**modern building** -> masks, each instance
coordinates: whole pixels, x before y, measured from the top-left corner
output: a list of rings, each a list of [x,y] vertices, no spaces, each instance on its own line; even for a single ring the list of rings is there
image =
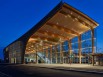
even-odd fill
[[[30,30],[25,34],[21,37],[9,45],[4,49],[4,52],[5,62],[14,63],[56,63],[81,63],[95,63],[95,57],[93,56],[92,55],[96,53],[96,36],[95,29],[98,25],[98,23],[97,23],[88,16],[79,11],[66,3],[62,2],[60,2],[55,8],[38,23]]]

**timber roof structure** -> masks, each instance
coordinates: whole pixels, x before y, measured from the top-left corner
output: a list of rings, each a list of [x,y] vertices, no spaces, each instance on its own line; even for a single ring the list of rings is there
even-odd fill
[[[26,49],[26,51],[30,51],[28,50],[32,51],[27,47],[30,47],[31,45],[31,43],[37,44],[37,43],[41,41],[39,40],[44,40],[42,41],[46,43],[42,44],[44,45],[44,49],[45,48],[50,45],[53,44],[51,45],[56,44],[58,44],[59,40],[63,41],[72,39],[73,38],[82,34],[87,31],[92,29],[98,26],[98,23],[97,23],[89,17],[76,9],[69,5],[65,3],[61,2],[46,16],[36,25],[30,30],[32,31],[29,39],[28,42]],[[27,34],[28,34],[31,32],[29,31]]]

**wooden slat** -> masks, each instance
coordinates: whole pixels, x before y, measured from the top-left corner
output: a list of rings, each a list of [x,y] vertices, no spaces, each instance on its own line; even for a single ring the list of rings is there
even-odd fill
[[[67,37],[65,37],[59,34],[51,32],[50,31],[46,32],[43,30],[39,30],[38,32],[48,36],[50,36],[54,38],[61,38],[67,40],[65,39],[70,39]]]
[[[46,24],[51,26],[54,27],[55,27],[63,32],[66,32],[68,34],[74,35],[78,35],[80,34],[70,29],[65,28],[63,25],[54,24],[54,23],[47,22]]]
[[[85,20],[82,20],[78,18],[78,21],[79,22],[85,26],[89,28],[92,28],[92,26],[84,21]],[[66,15],[68,15],[69,13],[64,12],[66,11],[61,10],[60,13]],[[73,19],[77,18],[77,17],[72,14],[69,15],[71,16],[72,20]]]

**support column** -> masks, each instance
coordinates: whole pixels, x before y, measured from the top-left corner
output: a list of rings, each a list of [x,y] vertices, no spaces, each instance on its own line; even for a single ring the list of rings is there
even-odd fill
[[[72,49],[71,40],[67,41],[69,42],[69,51],[68,52],[69,56],[68,54],[69,59],[68,63],[72,64],[71,63],[71,57]]]
[[[38,64],[38,57],[37,53],[38,49],[38,44],[36,47],[36,64]]]
[[[63,50],[63,43],[61,43],[61,63],[64,63],[64,59]]]
[[[55,56],[56,60],[56,65],[57,63],[57,47],[56,49],[57,46],[55,44],[55,52],[56,58]]]
[[[48,65],[48,47],[46,50],[46,62]]]
[[[60,63],[63,63],[63,56],[62,45],[61,40],[59,44],[60,44]]]
[[[36,50],[36,64],[38,64],[37,52]]]
[[[51,45],[50,52],[50,60],[51,62],[50,63],[52,64],[52,47]]]
[[[44,52],[44,45],[43,45],[43,41],[41,42],[41,45],[42,45],[42,51],[41,51],[42,52],[42,55],[43,55]],[[45,61],[44,62],[45,63]],[[43,56],[42,56],[43,57]],[[41,63],[42,63],[42,62]]]
[[[92,55],[94,54],[94,29],[91,29],[92,41]],[[94,67],[94,56],[92,56],[92,62],[92,63]]]
[[[79,64],[81,64],[81,35],[79,35],[78,38],[78,42],[79,54]]]

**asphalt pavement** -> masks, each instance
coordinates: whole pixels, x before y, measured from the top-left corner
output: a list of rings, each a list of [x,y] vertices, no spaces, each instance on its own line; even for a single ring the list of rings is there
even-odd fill
[[[71,71],[67,70],[61,70],[57,69],[47,68],[37,66],[21,65],[17,64],[19,65],[7,64],[0,64],[0,77],[103,77],[103,74],[90,73],[84,72]]]

